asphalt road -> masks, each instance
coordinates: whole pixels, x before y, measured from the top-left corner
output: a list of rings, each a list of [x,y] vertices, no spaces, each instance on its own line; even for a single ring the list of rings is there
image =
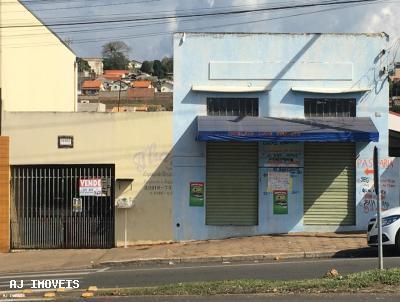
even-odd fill
[[[10,280],[16,280],[18,285],[24,279],[24,288],[30,288],[32,283],[30,280],[60,279],[79,280],[80,288],[86,288],[91,285],[95,285],[100,288],[130,287],[139,286],[150,286],[182,282],[245,279],[287,280],[311,278],[321,278],[329,269],[336,268],[341,274],[345,274],[377,268],[377,258],[346,258],[344,259],[296,259],[284,261],[275,261],[254,263],[211,263],[187,265],[173,265],[110,267],[99,269],[76,270],[10,274],[0,276],[0,291],[9,290]],[[386,268],[395,267],[400,267],[400,257],[388,257],[384,262]]]
[[[236,295],[214,296],[204,296],[174,297],[134,297],[133,301],[132,297],[100,298],[91,299],[91,301],[102,302],[110,301],[109,302],[117,301],[116,302],[134,301],[139,302],[167,302],[171,301],[182,302],[206,302],[210,301],[219,302],[245,302],[249,301],[254,302],[263,302],[267,301],[280,302],[334,302],[338,301],[345,302],[375,302],[379,301],[390,302],[398,302],[400,299],[400,295],[374,294],[352,294],[350,295],[336,294],[330,295],[287,295],[283,296],[277,295]]]

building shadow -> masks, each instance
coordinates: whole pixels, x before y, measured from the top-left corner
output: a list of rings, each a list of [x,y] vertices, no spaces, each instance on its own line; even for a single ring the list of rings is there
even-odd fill
[[[172,241],[172,149],[168,152],[159,151],[156,144],[151,147],[141,152],[135,154],[132,159],[138,172],[142,174],[140,178],[132,181],[116,180],[116,198],[125,196],[129,197],[132,185],[141,187],[138,192],[133,194],[133,207],[128,209],[116,209],[116,242],[118,246],[124,245],[124,229],[125,231],[124,219],[125,211],[127,211],[127,234],[128,244]]]
[[[362,247],[364,248],[352,249],[346,249],[339,251],[332,256],[334,258],[373,258],[378,257],[378,249],[374,247]],[[384,246],[383,251],[383,256],[386,257],[390,258],[394,258],[399,256],[399,254],[394,247],[390,246]]]

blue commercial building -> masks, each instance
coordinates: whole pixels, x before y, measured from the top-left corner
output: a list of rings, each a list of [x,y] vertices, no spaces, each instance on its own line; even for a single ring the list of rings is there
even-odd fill
[[[385,34],[280,34],[258,33],[175,33],[174,38],[174,77],[173,222],[175,240],[205,239],[292,232],[345,231],[365,230],[370,217],[376,212],[376,195],[373,189],[373,147],[378,146],[380,153],[379,168],[384,207],[398,206],[397,180],[392,172],[393,159],[388,157],[388,86],[387,75],[389,37]]]

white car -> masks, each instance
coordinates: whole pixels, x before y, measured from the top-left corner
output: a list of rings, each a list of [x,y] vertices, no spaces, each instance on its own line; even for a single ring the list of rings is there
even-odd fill
[[[400,207],[396,207],[382,212],[382,241],[383,245],[388,246],[393,245],[400,253]],[[378,246],[378,235],[377,220],[376,216],[371,218],[368,225],[367,237],[367,241],[369,246]]]

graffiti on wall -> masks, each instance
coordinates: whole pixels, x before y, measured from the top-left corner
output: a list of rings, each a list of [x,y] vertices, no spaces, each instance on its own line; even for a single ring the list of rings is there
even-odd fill
[[[386,179],[381,179],[381,180],[380,184],[381,188],[388,188],[386,189],[395,188],[396,186],[396,180],[394,179],[387,178],[389,179],[384,178]]]
[[[372,174],[373,174],[373,169],[372,171],[373,165],[373,159],[371,158],[367,159],[358,159],[357,162],[357,168],[362,169],[368,169],[363,171],[365,171],[365,173]],[[385,169],[392,168],[394,165],[394,160],[391,158],[386,158],[388,159],[383,159],[379,160],[379,166],[381,169]]]
[[[302,166],[302,156],[303,148],[301,144],[295,143],[263,143],[261,147],[261,151],[260,156],[262,166],[267,167],[297,167]]]
[[[374,214],[377,210],[377,195],[374,188],[374,178],[373,159],[367,158],[369,159],[358,159],[356,164],[361,176],[357,178],[359,193],[361,197],[361,201],[360,205],[364,214]],[[391,173],[394,167],[394,159],[389,158],[379,160],[379,168],[384,172],[380,177],[380,192],[381,209],[384,211],[394,206],[395,206],[395,190],[397,185],[396,180]]]
[[[369,193],[365,193],[362,203],[363,211],[365,214],[372,213],[376,213],[377,209],[377,197],[375,193],[376,192],[367,192]],[[390,202],[387,198],[387,193],[384,189],[380,191],[380,195],[381,207],[382,211],[388,210],[390,207]]]
[[[141,151],[134,154],[133,157],[133,162],[135,166],[135,168],[141,171],[145,172],[148,168],[160,163],[167,157],[168,153],[166,152],[161,152],[157,150],[157,144],[153,143]]]
[[[168,152],[160,151],[161,148],[155,143],[145,147],[142,151],[133,154],[133,160],[134,168],[141,173],[143,181],[143,189],[151,195],[158,196],[172,196],[172,156]]]

